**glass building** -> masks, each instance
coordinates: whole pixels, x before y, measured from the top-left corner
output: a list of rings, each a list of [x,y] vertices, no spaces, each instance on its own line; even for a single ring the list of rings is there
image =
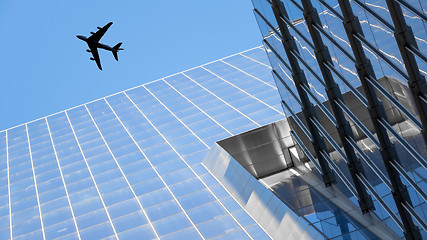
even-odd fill
[[[427,101],[425,77],[427,48],[426,3],[415,0],[340,0],[336,1],[312,0],[253,0],[255,16],[260,27],[264,45],[18,126],[0,132],[0,239],[403,239],[427,239],[427,172],[426,123]]]
[[[0,132],[0,239],[161,239],[272,239],[205,167],[200,163],[214,142],[261,126],[282,119],[284,116],[267,57],[262,47],[256,48],[237,54],[58,113]]]
[[[266,185],[301,216],[308,216],[310,223],[319,223],[319,228],[328,238],[359,239],[361,235],[370,239],[369,234],[361,233],[366,224],[362,228],[353,223],[372,216],[392,230],[399,238],[414,239],[427,238],[426,186],[427,166],[427,87],[426,83],[427,67],[427,2],[415,0],[286,0],[253,0],[255,16],[259,25],[286,116],[287,136],[298,145],[294,155],[305,168],[291,162],[281,169],[299,169],[295,174],[281,175],[272,171],[269,176],[276,175],[276,179]],[[356,217],[326,195],[338,188],[343,199],[349,199],[363,215]],[[289,192],[294,193],[297,185],[311,196],[309,203],[297,203]],[[264,178],[256,174],[262,169],[244,167],[255,177]],[[305,177],[317,176],[318,184],[310,183]],[[325,198],[336,204],[327,203],[316,207],[316,202],[323,202]],[[316,218],[311,220],[312,213],[317,213]],[[246,162],[234,156],[241,164]],[[293,142],[285,147],[292,148]],[[379,237],[373,230],[367,229]]]

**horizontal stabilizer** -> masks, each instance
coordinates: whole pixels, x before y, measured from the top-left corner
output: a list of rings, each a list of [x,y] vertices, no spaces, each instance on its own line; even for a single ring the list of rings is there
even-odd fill
[[[122,45],[122,42],[120,42],[114,46],[113,49],[112,53],[113,53],[115,59],[118,61],[118,56],[117,52],[120,50],[124,50],[123,49],[119,47]]]
[[[123,49],[119,47],[122,45],[122,42],[120,42],[114,46],[113,49],[117,51],[119,50],[123,50]]]

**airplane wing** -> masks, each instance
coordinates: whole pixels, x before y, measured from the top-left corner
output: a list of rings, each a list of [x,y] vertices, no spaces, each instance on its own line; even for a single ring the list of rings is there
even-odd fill
[[[96,46],[91,46],[93,45],[89,44],[88,45],[91,51],[93,58],[97,65],[100,70],[102,70],[101,63],[100,64],[100,59],[97,48]]]
[[[99,42],[100,40],[106,32],[108,29],[113,23],[114,22],[109,22],[109,23],[105,25],[105,26],[101,28],[95,33],[91,35],[88,39],[89,40],[96,41],[94,42]]]

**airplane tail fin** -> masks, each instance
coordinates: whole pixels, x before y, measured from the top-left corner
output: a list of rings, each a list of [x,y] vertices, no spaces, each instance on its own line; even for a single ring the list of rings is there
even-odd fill
[[[118,61],[118,56],[117,52],[120,50],[124,50],[121,48],[120,47],[122,43],[120,42],[117,44],[112,48],[116,51],[112,51],[115,59]]]

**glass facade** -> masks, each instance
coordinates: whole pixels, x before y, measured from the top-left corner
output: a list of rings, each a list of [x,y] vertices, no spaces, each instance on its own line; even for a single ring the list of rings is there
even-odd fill
[[[273,239],[324,239],[326,235],[318,227],[319,223],[313,223],[304,216],[298,215],[295,207],[297,205],[282,201],[276,191],[266,187],[265,181],[254,178],[249,171],[242,166],[241,162],[236,161],[222,146],[222,141],[213,145],[206,157],[202,162],[209,170],[226,188],[234,198]],[[233,139],[245,136],[244,138],[248,137],[247,133],[241,134],[223,141],[232,141],[234,150],[238,148]],[[304,197],[298,196],[298,198],[293,197],[294,201],[300,199],[304,202]],[[374,235],[370,234],[371,239],[376,239]],[[292,185],[298,188],[297,184],[289,183]],[[287,193],[292,195],[292,191],[286,191]],[[255,139],[260,143],[260,138]],[[321,201],[315,204],[322,204]],[[260,130],[258,128],[253,131]],[[257,235],[254,239],[258,239]]]
[[[268,235],[201,163],[209,148],[217,141],[283,118],[280,101],[265,52],[260,46],[210,63],[49,116],[0,132],[0,239],[212,239],[271,239]]]
[[[336,186],[363,212],[376,215],[402,238],[413,239],[427,238],[426,192],[427,160],[427,123],[426,118],[427,100],[427,87],[425,78],[427,74],[427,56],[426,1],[388,0],[337,0],[333,1],[315,0],[253,0],[254,12],[259,25],[282,101],[284,112],[292,121],[290,133],[295,142],[299,143],[303,161],[309,161],[325,184]],[[342,229],[327,236],[331,238],[358,239],[358,235],[352,235]],[[339,213],[330,213],[323,216],[319,213],[317,221],[326,221],[335,215],[332,225],[339,229]],[[283,197],[282,186],[276,185],[277,194]],[[324,202],[319,197],[315,202]],[[303,216],[305,211],[297,211]]]
[[[306,239],[414,239],[427,238],[427,146],[427,57],[426,3],[417,0],[289,0],[253,0],[255,16],[261,30],[264,45],[197,67],[0,132],[0,239]]]

